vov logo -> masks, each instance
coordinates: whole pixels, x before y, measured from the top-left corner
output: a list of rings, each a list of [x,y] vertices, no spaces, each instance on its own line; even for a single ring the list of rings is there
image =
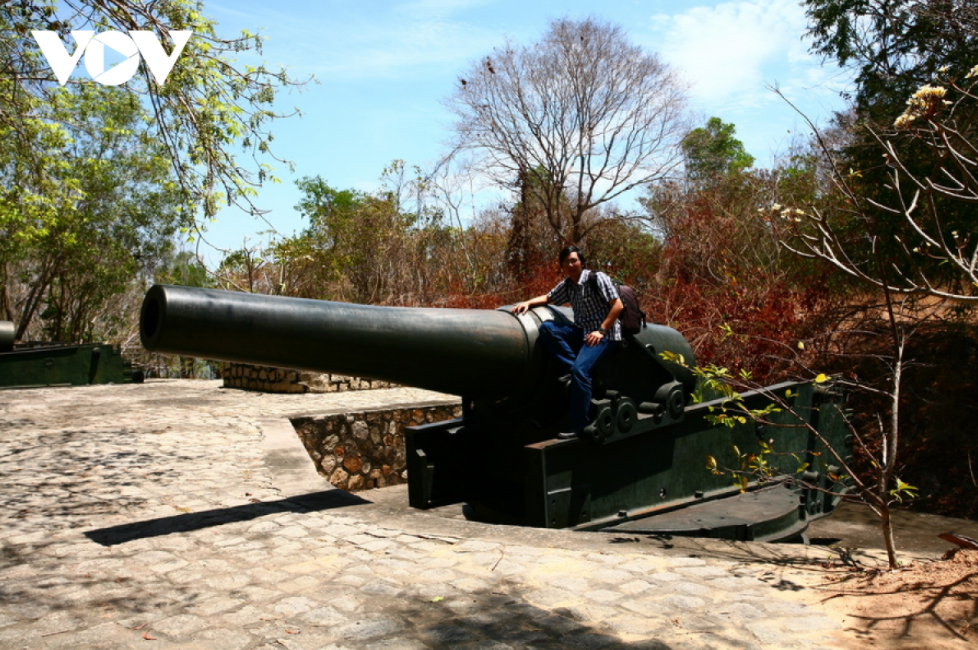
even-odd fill
[[[189,30],[169,32],[174,43],[171,54],[167,55],[155,34],[150,31],[129,31],[128,35],[117,31],[106,31],[96,35],[94,31],[71,31],[77,45],[71,56],[55,31],[31,31],[34,38],[55,75],[60,85],[64,86],[84,53],[85,67],[94,80],[104,85],[115,86],[129,81],[137,71],[141,55],[157,83],[162,86],[192,34]],[[105,50],[106,46],[119,53],[125,59],[105,70]]]

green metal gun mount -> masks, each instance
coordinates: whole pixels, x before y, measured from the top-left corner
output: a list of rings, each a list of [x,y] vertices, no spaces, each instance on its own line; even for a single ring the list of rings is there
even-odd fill
[[[571,320],[570,310],[541,306],[517,317],[508,311],[380,307],[183,287],[156,285],[148,291],[141,310],[141,342],[149,351],[368,377],[462,396],[462,418],[410,428],[406,432],[410,505],[420,509],[465,502],[472,517],[495,523],[647,534],[679,534],[771,541],[801,537],[812,518],[830,514],[838,499],[783,479],[752,486],[745,494],[732,486],[729,476],[716,476],[706,469],[707,456],[732,457],[734,444],[745,452],[759,449],[759,439],[777,438],[777,450],[799,454],[816,469],[824,455],[804,424],[811,424],[834,445],[845,445],[840,394],[804,383],[775,386],[806,422],[786,413],[775,414],[766,431],[750,420],[733,428],[711,425],[707,417],[710,404],[689,404],[696,380],[687,367],[663,359],[663,351],[680,355],[692,366],[693,351],[677,330],[650,324],[596,367],[592,420],[583,439],[558,440],[555,435],[567,425],[566,385],[561,382],[555,361],[539,340],[539,325],[548,320]],[[831,469],[807,476],[824,487],[834,487]],[[748,404],[761,406],[761,396],[747,395]],[[786,463],[785,477],[797,469]]]
[[[108,344],[69,344],[32,342],[15,345],[15,325],[9,321],[0,321],[0,388],[26,388],[117,383],[142,383],[142,371],[133,370],[130,363],[122,357],[118,347]]]

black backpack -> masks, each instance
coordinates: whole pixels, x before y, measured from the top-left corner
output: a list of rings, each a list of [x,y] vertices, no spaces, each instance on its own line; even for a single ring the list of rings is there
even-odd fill
[[[624,307],[618,319],[621,325],[623,334],[632,335],[638,334],[646,326],[646,314],[640,308],[636,294],[630,286],[614,283]],[[598,292],[597,277],[597,272],[593,272],[589,275],[588,282],[594,291]]]

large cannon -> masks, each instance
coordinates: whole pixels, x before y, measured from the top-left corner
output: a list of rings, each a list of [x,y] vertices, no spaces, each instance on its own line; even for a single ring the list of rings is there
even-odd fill
[[[582,439],[558,440],[554,436],[566,426],[566,385],[537,335],[542,321],[572,319],[571,310],[540,306],[518,317],[508,311],[381,307],[161,285],[150,288],[143,303],[140,325],[142,344],[150,351],[361,376],[460,395],[464,409],[462,418],[411,428],[407,433],[409,502],[418,509],[465,501],[473,516],[494,522],[545,527],[618,530],[639,533],[686,533],[742,539],[781,539],[801,535],[811,517],[829,513],[836,502],[819,494],[774,483],[744,494],[704,468],[707,454],[721,458],[737,443],[741,449],[757,448],[758,429],[752,421],[735,428],[712,426],[705,416],[709,405],[689,405],[696,380],[686,367],[663,358],[666,351],[693,363],[693,354],[686,340],[672,328],[649,324],[596,367],[591,421]],[[776,389],[790,392],[796,413],[837,438],[842,435],[837,409],[818,409],[821,403],[839,397],[806,384],[787,384]],[[782,413],[781,449],[806,454],[813,460],[820,453],[794,415]],[[728,497],[739,503],[744,515],[737,517]]]

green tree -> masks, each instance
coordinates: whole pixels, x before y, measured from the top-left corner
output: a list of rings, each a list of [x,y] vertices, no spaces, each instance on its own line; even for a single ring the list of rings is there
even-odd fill
[[[310,264],[317,279],[315,286],[306,284],[308,290],[318,293],[315,297],[371,304],[397,302],[397,294],[405,291],[404,277],[418,272],[416,256],[410,245],[419,216],[415,213],[403,211],[398,186],[373,193],[366,193],[355,190],[336,190],[319,176],[302,178],[296,184],[304,194],[296,208],[310,223],[300,237],[282,242],[277,248],[278,253],[291,255],[291,259],[279,259],[280,263],[295,263],[300,256]],[[398,175],[399,163],[385,172],[386,180]]]
[[[162,284],[171,284],[183,286],[207,288],[213,288],[216,284],[212,276],[198,257],[193,252],[184,250],[176,252],[162,261],[154,276],[155,282]]]
[[[865,117],[893,119],[903,110],[903,101],[920,86],[931,81],[943,67],[959,77],[965,74],[978,44],[978,7],[970,0],[804,0],[810,23],[808,34],[813,40],[813,50],[856,73],[855,103],[858,111]]]
[[[967,0],[810,0],[805,3],[810,21],[809,35],[814,39],[814,50],[857,74],[852,110],[837,116],[837,130],[846,136],[835,143],[826,143],[821,134],[816,150],[820,152],[828,190],[860,196],[858,209],[831,209],[832,230],[855,256],[867,231],[878,245],[871,258],[851,257],[847,264],[861,266],[868,275],[877,276],[877,256],[885,267],[905,276],[921,269],[937,283],[954,282],[954,272],[938,260],[908,258],[896,242],[915,238],[906,228],[907,222],[885,207],[897,203],[910,205],[914,191],[910,184],[894,185],[891,179],[895,156],[909,176],[938,180],[946,164],[944,148],[936,148],[896,126],[917,89],[946,80],[963,79],[970,69],[974,52],[978,46],[978,7]],[[945,235],[966,230],[976,217],[974,205],[935,193],[930,196],[936,211],[940,213]],[[955,127],[964,139],[972,139],[978,130],[975,121],[962,106],[957,112]],[[884,156],[879,145],[883,140],[893,153]],[[836,182],[845,176],[843,185]]]
[[[693,129],[683,138],[681,145],[685,162],[685,172],[688,180],[695,183],[715,181],[724,176],[735,175],[748,169],[753,166],[754,158],[745,150],[742,142],[735,137],[735,125],[726,123],[717,117],[710,117],[706,126]]]
[[[142,128],[149,131],[165,148],[178,186],[188,209],[182,212],[185,226],[193,226],[196,208],[211,217],[223,200],[253,211],[254,188],[270,178],[271,167],[258,156],[268,154],[272,135],[267,129],[270,121],[279,116],[273,109],[276,88],[295,84],[284,71],[234,63],[237,53],[261,52],[262,37],[245,31],[234,39],[218,36],[215,22],[202,14],[203,4],[196,0],[162,0],[147,3],[134,0],[16,0],[7,3],[0,21],[0,129],[6,137],[5,155],[16,155],[38,175],[50,166],[31,145],[37,133],[53,125],[43,123],[44,107],[55,100],[60,89],[30,32],[34,30],[56,31],[64,43],[71,43],[71,30],[149,30],[166,41],[171,31],[188,30],[194,32],[163,86],[157,84],[145,64],[122,89],[139,97],[151,115]],[[232,150],[238,147],[256,162],[251,167],[239,161]],[[39,118],[43,124],[24,125],[25,119]]]
[[[237,53],[261,52],[261,38],[247,32],[236,38],[221,38],[197,0],[162,0],[150,3],[125,0],[11,0],[0,14],[0,307],[7,318],[18,321],[18,338],[27,333],[37,315],[44,315],[48,337],[75,339],[90,336],[97,305],[141,271],[151,268],[172,237],[175,222],[187,230],[200,226],[199,216],[213,216],[222,200],[257,212],[251,201],[255,187],[268,179],[271,169],[260,157],[269,153],[275,89],[293,83],[283,72],[234,63]],[[59,86],[31,31],[54,30],[70,50],[72,30],[150,30],[166,44],[171,30],[191,30],[193,34],[164,85],[158,85],[145,65],[123,86],[106,88],[88,80],[69,80],[67,87]],[[255,161],[253,167],[239,161],[234,151],[238,146]]]
[[[83,84],[54,90],[35,116],[27,119],[15,137],[28,138],[34,149],[31,158],[15,155],[0,136],[0,152],[9,154],[0,159],[0,226],[0,291],[6,317],[18,322],[17,338],[22,338],[39,316],[46,339],[76,341],[119,332],[105,326],[109,321],[124,325],[118,314],[104,314],[101,310],[111,296],[122,291],[132,279],[152,268],[169,250],[184,203],[164,147],[142,128],[146,115],[137,97],[118,88]],[[33,163],[44,163],[44,170],[35,169]],[[105,317],[99,325],[96,316]]]

